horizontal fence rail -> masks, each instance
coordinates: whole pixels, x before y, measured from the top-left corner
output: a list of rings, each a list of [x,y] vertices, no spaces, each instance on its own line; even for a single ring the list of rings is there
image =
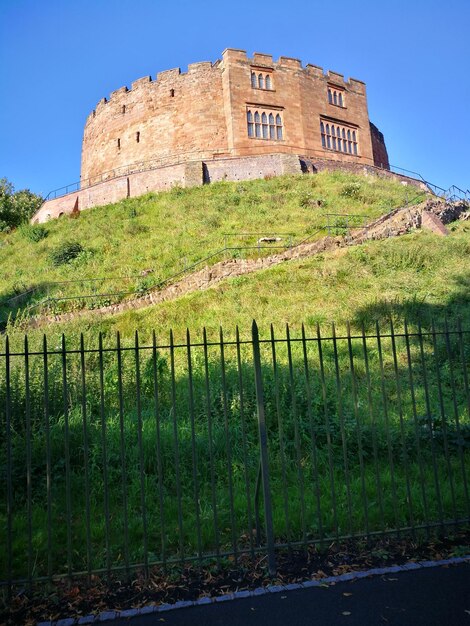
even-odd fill
[[[356,331],[322,333],[319,327],[279,333],[272,329],[260,340],[255,322],[249,339],[226,339],[222,330],[216,339],[188,334],[178,343],[171,332],[168,340],[142,344],[137,333],[131,346],[99,336],[94,345],[60,343],[31,349],[27,337],[23,346],[12,346],[7,337],[0,356],[1,492],[0,517],[0,582],[8,588],[67,578],[140,570],[147,576],[151,566],[211,559],[216,564],[228,557],[236,562],[244,554],[266,554],[271,573],[275,571],[276,548],[323,544],[343,538],[430,533],[469,524],[470,414],[470,330],[460,328],[374,328],[374,332]]]

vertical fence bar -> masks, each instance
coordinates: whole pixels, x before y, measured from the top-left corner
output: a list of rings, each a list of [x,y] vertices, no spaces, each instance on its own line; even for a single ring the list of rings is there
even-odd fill
[[[64,421],[64,440],[66,487],[66,503],[67,537],[67,570],[70,583],[72,574],[72,528],[71,515],[72,507],[71,503],[70,448],[70,430],[69,417],[68,394],[67,371],[67,358],[65,337],[62,333],[61,348],[62,368],[63,403]]]
[[[407,503],[409,520],[409,524],[411,527],[414,538],[415,534],[415,530],[413,506],[413,502],[411,490],[409,468],[409,462],[405,436],[402,394],[398,368],[398,362],[396,346],[396,341],[393,321],[390,319],[390,329],[393,363],[399,415],[400,436],[402,451],[406,483]]]
[[[360,476],[361,484],[362,500],[364,511],[364,516],[366,535],[369,538],[369,526],[368,503],[367,493],[365,479],[364,456],[362,441],[361,421],[359,415],[357,385],[354,363],[351,335],[350,323],[347,321],[347,334],[349,362],[349,367],[351,375],[354,410],[356,429],[356,436],[358,448],[358,453],[360,468]]]
[[[211,493],[214,530],[217,564],[220,564],[220,544],[218,522],[217,499],[216,487],[215,464],[213,446],[213,433],[212,422],[211,399],[211,394],[209,378],[209,370],[208,349],[207,334],[205,326],[203,330],[204,368],[205,382],[206,408],[208,427],[209,459],[210,461]]]
[[[143,439],[142,434],[143,428],[142,417],[141,394],[140,356],[138,330],[135,333],[135,361],[136,383],[136,394],[137,426],[138,447],[139,459],[140,489],[140,499],[143,535],[144,563],[144,574],[146,579],[148,579],[149,570],[148,569],[148,539],[147,518],[145,488],[145,473],[143,449]]]
[[[367,394],[368,401],[369,417],[371,421],[372,440],[375,476],[379,507],[380,522],[382,531],[383,533],[385,530],[383,501],[383,495],[380,474],[378,457],[377,434],[377,428],[376,417],[374,413],[373,406],[371,386],[371,381],[369,365],[367,341],[366,338],[364,325],[362,325],[361,334],[366,378]]]
[[[289,325],[286,323],[286,336],[288,356],[289,379],[291,394],[291,401],[292,417],[294,425],[294,443],[296,454],[297,471],[300,494],[300,509],[301,517],[302,539],[305,547],[307,544],[306,521],[304,482],[302,467],[301,447],[299,429],[296,395],[294,380],[292,354]]]
[[[426,490],[426,485],[423,461],[423,455],[421,447],[420,438],[419,425],[417,413],[414,377],[413,372],[410,339],[407,320],[405,318],[404,325],[405,340],[407,357],[408,377],[410,389],[415,436],[420,476],[420,484],[423,503],[424,513],[427,535],[430,536],[430,523],[428,502]]]
[[[241,357],[239,329],[237,324],[236,329],[236,343],[237,361],[238,379],[240,403],[240,416],[242,432],[243,459],[244,465],[245,490],[247,505],[247,519],[249,534],[250,553],[253,559],[255,555],[254,551],[253,530],[253,518],[251,498],[251,492],[249,478],[249,468],[247,450],[247,442],[245,418],[244,405],[243,380]]]
[[[24,343],[25,373],[25,402],[26,424],[26,468],[27,490],[27,511],[28,543],[28,585],[31,591],[33,584],[33,556],[32,533],[32,457],[31,440],[32,436],[31,429],[31,408],[30,385],[29,356],[29,346],[27,337],[25,334]]]
[[[420,322],[418,322],[418,336],[420,357],[421,371],[423,379],[423,383],[426,411],[426,422],[428,430],[428,434],[430,441],[434,480],[439,514],[439,520],[441,523],[442,530],[444,530],[444,521],[442,501],[439,477],[437,468],[436,455],[434,436],[432,421],[432,416],[429,393],[428,378],[426,368],[424,349],[422,330]]]
[[[232,460],[232,455],[230,435],[228,415],[227,390],[226,375],[224,341],[222,328],[220,328],[220,349],[221,371],[222,393],[225,435],[225,439],[227,458],[228,484],[229,490],[230,512],[232,543],[233,552],[236,562],[238,557],[237,536],[237,532],[234,505],[233,475]]]
[[[345,475],[347,502],[349,533],[353,535],[352,512],[352,508],[351,491],[349,469],[347,439],[345,429],[343,403],[343,395],[339,365],[338,351],[335,325],[333,322],[332,329],[334,360],[336,387],[340,428],[342,444],[344,471]]]
[[[7,566],[8,600],[11,600],[12,594],[12,560],[13,556],[12,552],[13,540],[12,542],[13,512],[12,466],[12,448],[11,433],[12,429],[11,422],[11,376],[10,372],[11,362],[9,342],[9,338],[7,335],[5,344],[6,392],[6,450],[7,456],[6,461],[7,505],[7,545],[6,549],[7,555]]]
[[[189,409],[191,428],[191,443],[192,465],[194,502],[196,521],[197,547],[199,560],[202,560],[202,544],[199,499],[198,468],[198,462],[196,446],[195,421],[194,398],[191,346],[190,332],[187,327],[186,339],[187,343],[188,384]]]
[[[43,364],[44,386],[44,418],[45,428],[46,450],[46,488],[47,510],[47,549],[48,553],[47,560],[47,574],[49,581],[49,585],[52,581],[52,494],[51,457],[50,425],[49,404],[49,385],[48,362],[48,348],[46,334],[43,337]]]
[[[318,322],[316,328],[320,370],[320,375],[324,413],[324,417],[328,454],[329,473],[331,497],[332,498],[333,520],[335,533],[337,540],[339,537],[339,532],[335,481],[334,472],[334,461],[332,449],[331,432],[331,426],[329,418],[329,414],[324,364],[321,331]]]
[[[466,506],[467,512],[467,516],[470,516],[470,506],[468,488],[463,449],[463,439],[457,403],[457,398],[455,382],[455,373],[449,336],[449,330],[446,318],[445,325],[445,336],[447,357],[449,363],[451,386],[453,411],[457,434],[459,459],[462,473]]]
[[[108,579],[110,578],[111,570],[110,535],[109,493],[107,447],[107,434],[105,410],[104,383],[104,370],[103,347],[103,341],[102,332],[99,332],[99,375],[100,397],[101,444],[102,448],[103,477],[104,485],[104,495],[105,533],[106,567]]]
[[[158,488],[159,510],[161,538],[161,549],[163,566],[166,567],[166,550],[165,527],[163,485],[162,451],[161,444],[161,428],[160,417],[159,394],[158,374],[157,357],[157,344],[155,331],[153,331],[152,338],[152,358],[153,380],[154,404],[154,411],[156,427],[156,449],[158,480]]]
[[[400,537],[400,520],[398,514],[398,504],[395,477],[395,465],[393,455],[392,445],[390,435],[390,426],[388,406],[387,395],[385,385],[385,375],[382,348],[382,343],[380,331],[379,322],[376,320],[376,332],[379,361],[381,388],[383,415],[385,424],[389,466],[390,470],[391,486],[395,525],[395,526]]]
[[[90,506],[89,460],[88,430],[87,417],[86,381],[85,351],[84,344],[84,337],[82,332],[80,338],[80,358],[81,380],[82,419],[83,431],[83,440],[85,491],[85,505],[86,509],[85,513],[86,535],[86,560],[88,579],[90,583],[92,566],[91,559],[91,541]]]
[[[258,326],[253,320],[252,329],[252,334],[253,356],[256,392],[258,423],[260,447],[260,455],[264,503],[265,517],[265,524],[267,545],[268,567],[270,575],[274,576],[276,573],[276,564],[274,538],[273,517],[272,511],[271,494],[269,471],[268,446],[266,423],[265,418],[264,399]]]
[[[433,319],[431,324],[432,330],[432,336],[434,357],[439,406],[443,438],[444,453],[450,488],[452,504],[454,519],[456,523],[458,519],[456,503],[453,471],[449,455],[449,450],[447,430],[447,421],[444,404],[440,368],[437,349],[437,336],[434,321]]]
[[[127,469],[125,447],[124,401],[123,383],[122,370],[122,356],[120,334],[118,331],[116,337],[116,342],[118,374],[119,419],[120,439],[121,483],[122,481],[122,489],[124,524],[124,560],[127,578],[129,581],[130,573],[129,550],[128,504],[127,495]]]
[[[176,377],[175,373],[174,342],[173,331],[170,329],[170,359],[171,381],[171,393],[172,415],[173,427],[174,447],[175,469],[178,516],[179,546],[181,563],[184,563],[184,544],[183,525],[182,502],[181,487],[180,470],[179,443],[176,404]]]
[[[323,526],[321,508],[321,493],[320,489],[318,465],[317,450],[317,444],[315,428],[313,417],[309,367],[308,362],[306,337],[304,324],[303,323],[301,328],[302,336],[302,343],[305,381],[307,404],[307,410],[310,428],[312,470],[316,507],[320,545],[322,545],[324,537],[323,530]]]
[[[289,510],[289,502],[288,485],[286,467],[286,460],[285,443],[283,417],[280,405],[279,388],[279,380],[277,364],[275,341],[276,341],[272,323],[270,328],[271,338],[271,348],[273,369],[276,409],[278,424],[279,446],[280,450],[281,464],[282,487],[283,495],[284,517],[286,525],[287,542],[289,547],[292,539],[291,534],[291,528]]]

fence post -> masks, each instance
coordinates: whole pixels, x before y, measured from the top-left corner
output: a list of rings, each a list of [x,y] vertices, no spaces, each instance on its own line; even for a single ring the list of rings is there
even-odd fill
[[[256,323],[253,319],[252,331],[253,354],[256,392],[259,435],[261,472],[261,478],[263,493],[265,517],[265,525],[267,544],[268,567],[270,576],[276,575],[276,563],[274,545],[273,519],[269,475],[268,448],[267,436],[264,405],[264,400],[261,365],[258,328]]]

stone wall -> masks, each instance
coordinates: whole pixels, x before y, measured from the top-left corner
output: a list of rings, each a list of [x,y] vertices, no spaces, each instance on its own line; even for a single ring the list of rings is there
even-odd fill
[[[374,165],[374,154],[368,115],[365,83],[355,79],[344,80],[343,75],[311,65],[303,67],[301,61],[286,57],[274,61],[271,55],[256,53],[250,59],[243,50],[226,49],[220,61],[189,64],[186,74],[178,68],[159,73],[154,80],[149,76],[136,80],[130,88],[122,87],[100,101],[86,121],[82,147],[81,188],[116,176],[116,169],[128,167],[130,172],[141,170],[147,161],[161,161],[160,165],[233,156],[245,156],[277,153],[300,154]],[[358,138],[358,154],[354,155],[323,147],[320,129],[320,119],[330,124],[344,124],[356,131]],[[282,138],[248,136],[247,110],[271,112],[282,117]],[[271,81],[270,88],[254,86],[252,80],[253,73]],[[334,104],[328,97],[328,89],[341,93],[342,105]]]

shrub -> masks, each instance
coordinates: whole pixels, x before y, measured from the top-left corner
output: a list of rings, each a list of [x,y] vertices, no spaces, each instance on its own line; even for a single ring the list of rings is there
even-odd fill
[[[54,266],[58,266],[69,263],[79,255],[84,249],[80,243],[76,242],[72,242],[68,241],[70,242],[65,242],[51,252],[50,257],[51,261]]]
[[[339,195],[343,197],[352,198],[359,198],[361,190],[361,184],[357,182],[350,182],[352,183],[347,183],[343,185],[340,191]]]
[[[26,239],[32,242],[38,242],[44,239],[48,236],[48,231],[46,227],[40,224],[35,224],[31,225],[25,224],[20,227],[19,231],[22,236]]]

